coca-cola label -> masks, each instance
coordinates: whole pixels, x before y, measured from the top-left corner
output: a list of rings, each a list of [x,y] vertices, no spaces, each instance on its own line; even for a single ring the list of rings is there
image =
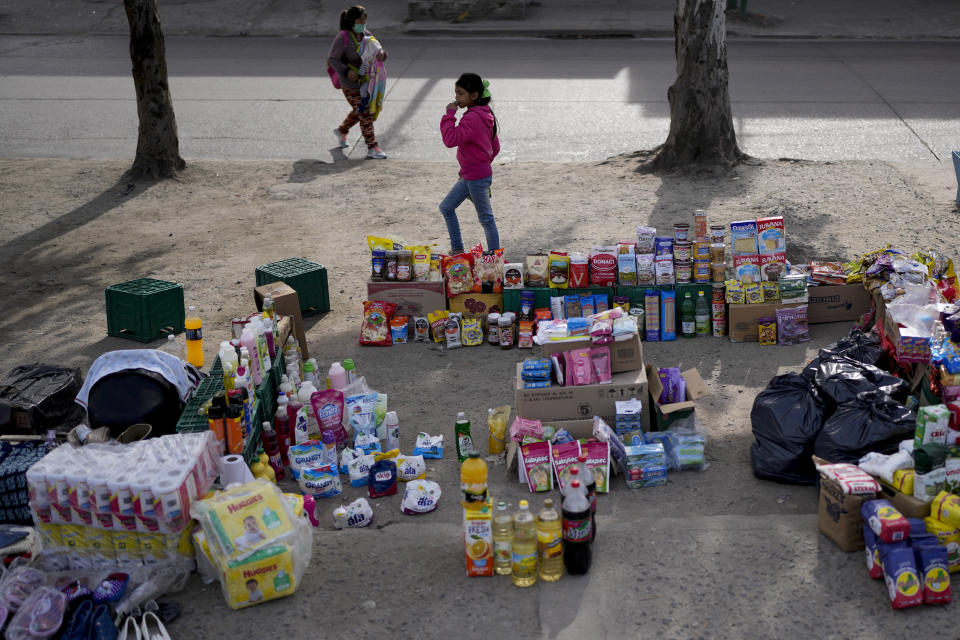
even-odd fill
[[[584,519],[573,520],[565,518],[563,520],[563,540],[567,542],[587,542],[591,537],[591,519],[588,517]]]

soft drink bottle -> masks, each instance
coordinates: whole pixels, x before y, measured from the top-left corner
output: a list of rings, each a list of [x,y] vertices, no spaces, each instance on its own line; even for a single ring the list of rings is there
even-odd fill
[[[512,581],[515,586],[526,587],[535,584],[537,577],[537,541],[534,518],[529,509],[528,501],[522,499],[519,503],[519,509],[514,517],[514,533],[511,546],[512,558]]]
[[[570,488],[562,502],[563,549],[563,563],[568,573],[572,575],[583,575],[589,571],[592,558],[590,538],[591,534],[590,504],[582,487],[579,480],[572,480]]]
[[[591,506],[591,542],[595,539],[597,531],[596,526],[596,513],[597,501],[596,480],[594,475],[587,465],[587,454],[582,451],[578,458],[578,465],[581,484],[585,486],[588,499]]]
[[[511,514],[507,511],[507,504],[501,500],[497,505],[493,520],[494,562],[495,573],[502,575],[510,575],[512,571],[512,553],[513,523]]]
[[[264,450],[268,457],[270,467],[273,469],[276,479],[280,480],[284,479],[285,475],[282,461],[277,433],[273,428],[268,420],[262,423],[263,430],[262,435],[262,442]]]
[[[699,291],[697,300],[695,306],[695,327],[697,336],[705,336],[710,334],[711,328],[711,313],[710,306],[707,301],[703,291]]]
[[[198,368],[202,367],[204,363],[202,332],[202,321],[195,306],[190,306],[185,319],[187,360],[192,365]]]
[[[477,452],[471,452],[469,456],[461,466],[462,505],[467,510],[481,510],[487,503],[487,481],[488,471],[486,463]]]
[[[539,578],[545,581],[552,582],[560,579],[563,571],[562,528],[560,517],[553,505],[553,499],[546,499],[542,510],[538,515],[536,523],[538,550]]]

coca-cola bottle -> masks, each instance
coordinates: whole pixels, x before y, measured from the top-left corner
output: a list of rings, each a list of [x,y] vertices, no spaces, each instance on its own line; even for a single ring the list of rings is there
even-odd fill
[[[570,488],[566,493],[562,505],[563,547],[563,560],[567,573],[571,575],[583,575],[589,571],[592,559],[591,544],[591,520],[590,505],[585,489],[578,478],[570,482]]]
[[[578,457],[580,481],[585,484],[587,496],[590,503],[591,511],[591,542],[595,540],[597,532],[596,521],[597,496],[596,485],[596,480],[594,475],[587,465],[587,456],[586,452],[581,452]]]

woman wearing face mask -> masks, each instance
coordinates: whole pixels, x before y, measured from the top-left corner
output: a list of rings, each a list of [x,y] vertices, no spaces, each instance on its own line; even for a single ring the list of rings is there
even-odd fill
[[[340,32],[334,37],[328,58],[328,63],[337,73],[341,87],[351,109],[342,124],[334,130],[338,146],[342,148],[348,147],[347,133],[358,121],[368,149],[367,157],[374,159],[386,159],[387,155],[383,152],[375,138],[372,115],[369,109],[361,110],[361,78],[358,72],[362,64],[361,53],[364,37],[373,37],[366,29],[367,15],[364,6],[354,5],[342,11],[339,20]],[[387,52],[381,49],[375,58],[381,61],[386,60]]]

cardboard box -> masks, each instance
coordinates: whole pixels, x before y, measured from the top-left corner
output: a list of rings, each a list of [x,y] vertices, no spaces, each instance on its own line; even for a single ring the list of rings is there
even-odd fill
[[[808,288],[808,323],[813,324],[844,321],[855,321],[870,309],[871,297],[868,291],[860,284],[850,285],[822,285]]]
[[[925,518],[931,514],[931,503],[918,499],[911,495],[904,494],[881,480],[878,480],[881,487],[881,491],[878,497],[887,499],[900,513],[909,518]]]
[[[256,287],[254,291],[256,309],[262,310],[263,299],[266,295],[270,295],[274,302],[275,309],[278,314],[290,317],[293,325],[292,331],[300,345],[304,360],[309,359],[309,349],[305,334],[298,295],[292,287],[282,282],[275,282]]]
[[[367,282],[367,300],[373,301],[378,300],[397,304],[395,315],[408,315],[408,329],[413,330],[413,316],[420,316],[426,317],[428,313],[448,309],[443,280],[440,281],[422,281],[400,282],[395,281]]]
[[[465,315],[476,316],[482,318],[484,330],[487,331],[487,324],[486,319],[488,314],[493,312],[497,313],[501,313],[503,309],[503,294],[479,293],[466,293],[460,294],[448,300],[449,308],[450,312],[461,312]]]
[[[686,400],[682,402],[661,405],[659,399],[663,391],[663,387],[655,367],[647,364],[646,373],[650,394],[649,404],[652,408],[652,423],[656,430],[664,430],[677,420],[691,414],[695,409],[695,401],[710,393],[696,368],[692,368],[681,372],[686,384]],[[653,429],[645,425],[645,430]]]
[[[637,333],[628,340],[618,341],[609,344],[611,355],[611,372],[618,373],[643,369],[642,344]],[[554,353],[567,351],[578,348],[593,347],[591,342],[588,338],[583,340],[554,342],[549,342],[541,346],[541,353],[543,357],[548,357]]]
[[[761,304],[727,304],[729,338],[731,342],[758,342],[758,320],[762,317],[776,317],[776,309],[790,308],[798,306],[798,304],[765,303]]]
[[[525,389],[521,380],[522,363],[517,363],[515,386],[515,404],[518,415],[525,418],[542,420],[546,425],[561,420],[590,419],[595,415],[611,417],[615,415],[615,401],[635,398],[643,400],[647,397],[647,379],[644,369],[613,374],[611,383],[579,386],[555,386],[543,389]],[[649,417],[645,414],[644,428],[649,430]]]
[[[832,541],[842,550],[848,552],[862,550],[865,546],[862,529],[863,525],[861,507],[864,501],[874,499],[875,495],[852,495],[843,493],[841,486],[821,474],[819,487],[818,530]]]

